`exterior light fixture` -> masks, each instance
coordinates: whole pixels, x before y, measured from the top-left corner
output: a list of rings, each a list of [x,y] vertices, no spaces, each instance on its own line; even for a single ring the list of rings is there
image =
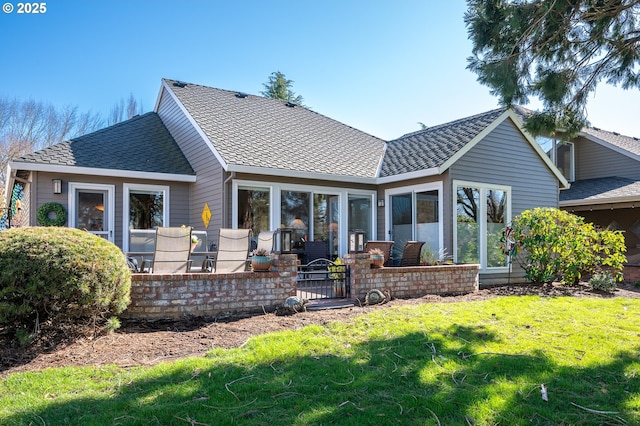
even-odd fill
[[[56,194],[61,194],[62,192],[62,180],[60,179],[52,179],[53,185],[53,193]]]
[[[283,254],[287,254],[292,252],[292,228],[281,228],[279,233],[280,235],[280,252]]]
[[[348,249],[349,253],[363,253],[365,245],[365,235],[364,231],[360,230],[349,231],[349,245]]]
[[[378,199],[377,202],[377,206],[380,207],[384,207],[385,205],[385,200],[383,199]]]

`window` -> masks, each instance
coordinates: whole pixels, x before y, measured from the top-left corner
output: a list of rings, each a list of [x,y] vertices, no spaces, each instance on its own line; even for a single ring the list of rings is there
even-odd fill
[[[123,190],[124,194],[124,221],[125,225],[123,246],[125,251],[138,252],[153,251],[153,237],[155,228],[169,226],[169,187],[164,185],[124,184]]]
[[[574,143],[570,142],[562,141],[551,138],[539,136],[536,139],[538,143],[567,180],[571,182],[575,181],[575,160]]]
[[[425,241],[424,250],[429,250],[435,257],[439,256],[443,241],[443,225],[440,219],[441,215],[441,181],[437,183],[388,191],[389,203],[389,218],[391,238],[394,242],[393,253],[393,259],[401,259],[404,246],[407,241]]]
[[[495,268],[505,268],[507,260],[500,248],[500,238],[505,225],[510,219],[510,188],[506,187],[454,181],[454,193],[456,194],[454,239],[455,249],[455,261],[463,263],[479,263],[482,269]]]
[[[244,187],[242,186],[238,188],[238,201],[237,218],[238,228],[247,229],[251,229],[253,234],[253,238],[257,238],[261,231],[271,231],[270,220],[270,189],[266,188],[252,187]]]

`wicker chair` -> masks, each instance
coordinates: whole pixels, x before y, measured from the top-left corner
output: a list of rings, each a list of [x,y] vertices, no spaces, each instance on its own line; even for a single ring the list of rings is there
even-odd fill
[[[392,266],[392,250],[394,243],[393,241],[379,241],[374,240],[366,242],[365,247],[365,252],[368,252],[373,249],[379,249],[383,251],[384,257],[384,266]]]
[[[401,266],[416,266],[420,265],[420,257],[422,248],[425,243],[426,242],[410,241],[405,244],[403,251],[401,262]]]

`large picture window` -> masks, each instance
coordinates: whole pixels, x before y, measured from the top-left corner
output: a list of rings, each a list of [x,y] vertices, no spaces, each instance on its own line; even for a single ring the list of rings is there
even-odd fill
[[[455,249],[455,261],[462,263],[479,263],[482,269],[507,267],[506,258],[500,248],[500,238],[505,225],[510,219],[510,188],[501,186],[492,186],[474,183],[460,182],[454,182],[454,193],[456,194],[454,239]]]

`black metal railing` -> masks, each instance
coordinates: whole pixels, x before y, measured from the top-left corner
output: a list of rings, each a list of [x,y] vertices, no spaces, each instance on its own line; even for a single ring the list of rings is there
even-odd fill
[[[340,263],[337,263],[327,259],[317,259],[309,263],[298,267],[297,293],[299,297],[310,300],[318,299],[341,298],[350,298],[350,283],[349,274],[350,270],[348,266]]]

